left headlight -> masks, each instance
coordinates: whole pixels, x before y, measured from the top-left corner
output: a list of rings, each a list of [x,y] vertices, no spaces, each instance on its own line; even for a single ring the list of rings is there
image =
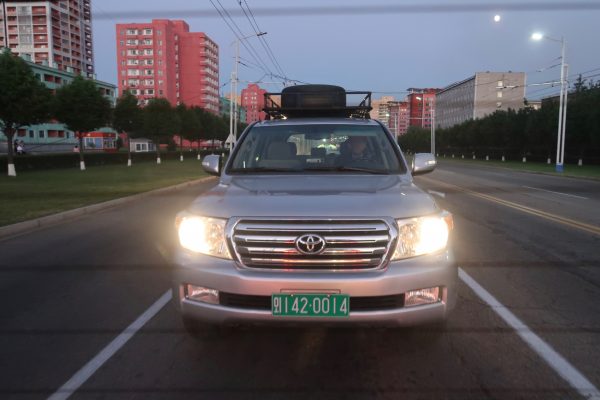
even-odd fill
[[[439,215],[416,218],[397,220],[399,236],[395,251],[392,260],[397,260],[432,253],[446,248],[449,237],[449,233],[453,226],[453,222],[451,214],[445,212]]]
[[[181,215],[176,218],[176,224],[180,245],[184,248],[194,252],[227,259],[232,259],[228,249],[225,236],[225,230],[226,220],[222,219],[187,215]]]

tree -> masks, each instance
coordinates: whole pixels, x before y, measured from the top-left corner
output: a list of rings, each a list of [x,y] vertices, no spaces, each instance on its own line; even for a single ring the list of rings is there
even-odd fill
[[[161,164],[160,149],[160,144],[161,138],[179,131],[180,118],[179,117],[169,102],[169,101],[163,98],[156,98],[150,100],[148,104],[143,108],[143,130],[153,138],[155,143],[157,160],[157,164]]]
[[[0,55],[0,125],[7,138],[7,152],[8,176],[16,176],[16,172],[14,167],[13,140],[15,133],[22,127],[47,121],[50,116],[51,93],[35,76],[24,60],[10,53],[10,49],[5,49]]]
[[[79,140],[80,170],[85,170],[83,138],[84,134],[106,125],[110,118],[111,110],[111,105],[109,100],[102,94],[100,90],[93,81],[84,79],[81,75],[75,77],[72,82],[58,89],[55,96],[54,115],[58,120],[66,125],[68,129],[74,131]]]
[[[199,140],[202,130],[202,125],[197,113],[193,107],[185,110],[185,111],[181,117],[181,129],[180,129],[182,137],[191,141],[197,139],[199,144]]]
[[[124,91],[123,95],[118,99],[113,114],[113,120],[112,124],[114,129],[118,132],[123,132],[127,134],[128,152],[128,166],[131,166],[132,162],[130,141],[132,137],[136,136],[142,123],[142,115],[141,108],[139,107],[137,98],[130,91]]]

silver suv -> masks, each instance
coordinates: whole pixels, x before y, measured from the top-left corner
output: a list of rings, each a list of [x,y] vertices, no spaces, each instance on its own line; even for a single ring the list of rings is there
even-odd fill
[[[194,329],[234,324],[356,324],[402,326],[443,321],[456,302],[457,269],[449,244],[452,228],[452,216],[439,208],[431,197],[413,184],[412,175],[429,172],[436,166],[431,154],[416,154],[410,170],[392,135],[380,122],[369,119],[370,93],[356,106],[348,105],[350,93],[339,94],[341,88],[325,86],[296,87],[281,92],[281,107],[270,101],[265,109],[271,119],[253,124],[243,133],[222,170],[219,155],[209,155],[202,161],[205,171],[220,176],[219,184],[199,197],[176,218],[176,225],[180,245],[174,255],[174,296],[187,328]]]

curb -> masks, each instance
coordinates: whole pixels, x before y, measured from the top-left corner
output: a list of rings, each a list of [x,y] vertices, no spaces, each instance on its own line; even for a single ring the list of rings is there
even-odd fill
[[[491,168],[517,172],[534,174],[564,178],[576,179],[585,180],[596,181],[596,182],[600,181],[600,178],[588,176],[579,176],[566,174],[560,175],[556,173],[545,172],[541,171],[525,170],[516,169],[508,167],[504,167],[499,165],[488,165],[477,163],[477,165],[480,165],[486,168]],[[461,163],[466,164],[470,163],[470,160],[458,160],[446,159],[446,161]],[[480,159],[476,161],[481,161]]]
[[[83,215],[91,214],[131,202],[146,197],[158,194],[182,189],[197,184],[209,181],[216,178],[211,176],[190,181],[171,186],[161,188],[111,200],[74,209],[38,218],[0,227],[0,239],[4,239],[30,232],[38,229],[47,227],[75,219]]]

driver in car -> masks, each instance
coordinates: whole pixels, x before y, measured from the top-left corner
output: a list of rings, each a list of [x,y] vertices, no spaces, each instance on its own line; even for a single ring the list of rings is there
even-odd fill
[[[343,143],[340,150],[339,164],[351,164],[355,162],[368,162],[372,161],[372,157],[367,148],[367,138],[363,136],[350,136],[348,140]]]

